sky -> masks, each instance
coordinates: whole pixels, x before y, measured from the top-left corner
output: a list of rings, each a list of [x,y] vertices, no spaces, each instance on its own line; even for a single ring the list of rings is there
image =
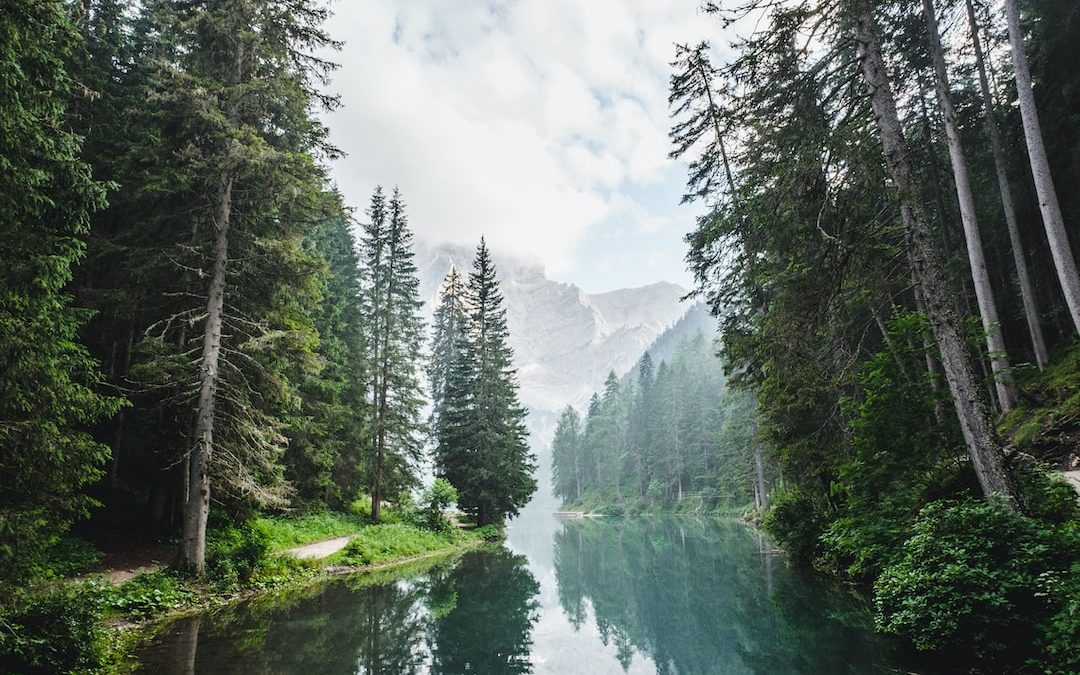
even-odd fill
[[[687,171],[683,163],[669,160],[667,89],[675,43],[720,42],[718,22],[700,12],[697,0],[335,0],[327,29],[344,47],[332,57],[339,65],[329,90],[340,94],[342,107],[324,116],[332,142],[347,155],[331,164],[332,177],[348,203],[361,213],[376,184],[400,187],[416,237],[429,242],[474,245],[483,233],[492,249],[542,262],[549,277],[598,292],[668,280],[690,287],[683,237],[692,227],[700,206],[678,206]]]

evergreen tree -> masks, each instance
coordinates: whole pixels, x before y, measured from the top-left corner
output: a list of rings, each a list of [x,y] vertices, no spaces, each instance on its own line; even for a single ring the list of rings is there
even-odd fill
[[[447,385],[454,362],[463,349],[467,338],[468,318],[464,295],[464,289],[460,274],[456,266],[451,266],[440,290],[439,303],[434,313],[434,317],[431,356],[427,374],[431,393],[432,410],[430,420],[430,429],[434,438],[438,439],[446,404]]]
[[[397,188],[387,205],[380,188],[376,188],[368,213],[369,222],[364,225],[363,255],[364,275],[367,286],[365,293],[366,324],[370,332],[368,340],[372,373],[372,453],[370,470],[371,514],[374,520],[379,521],[382,501],[389,495],[393,495],[415,484],[414,467],[421,459],[424,432],[421,411],[423,402],[418,369],[422,355],[423,322],[420,313],[419,285],[412,247],[413,236],[408,226],[404,203]]]
[[[465,295],[469,311],[468,338],[452,366],[443,394],[445,405],[442,414],[440,436],[437,440],[436,461],[438,473],[458,489],[459,505],[476,518],[478,525],[500,522],[517,513],[536,489],[534,456],[529,451],[524,420],[526,412],[518,401],[516,374],[513,368],[505,308],[490,254],[482,238],[476,252]]]
[[[0,560],[0,582],[20,577],[39,562],[36,555],[94,503],[80,489],[100,477],[110,449],[89,437],[87,427],[119,410],[120,400],[97,391],[102,378],[95,363],[76,335],[88,313],[72,308],[64,287],[84,252],[90,214],[104,205],[102,186],[92,180],[89,166],[80,160],[80,139],[66,127],[65,104],[72,85],[63,63],[79,41],[61,1],[0,2],[0,195],[0,382]]]
[[[565,502],[572,502],[582,497],[582,480],[580,454],[582,440],[581,415],[571,406],[567,406],[561,414],[557,424],[552,443],[553,490],[555,495]]]
[[[317,368],[305,368],[300,374],[301,410],[291,425],[289,450],[285,458],[286,477],[296,490],[298,501],[311,506],[332,505],[340,508],[349,504],[359,492],[364,460],[369,452],[370,407],[366,399],[369,365],[366,361],[359,260],[353,238],[337,194],[327,194],[327,217],[306,237],[305,244],[311,255],[327,265],[321,277],[321,301],[313,316],[319,338]]]

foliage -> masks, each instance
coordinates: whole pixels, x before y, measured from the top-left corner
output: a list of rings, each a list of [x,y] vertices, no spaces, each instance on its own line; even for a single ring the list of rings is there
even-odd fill
[[[504,527],[497,524],[489,524],[475,528],[471,533],[485,541],[493,542],[501,540],[505,535]]]
[[[457,489],[459,508],[473,516],[479,526],[499,522],[516,514],[536,490],[535,457],[530,451],[524,422],[526,411],[518,399],[518,387],[509,340],[506,313],[493,261],[482,238],[476,252],[465,292],[468,328],[467,336],[461,336],[442,389],[435,453],[436,472]]]
[[[206,572],[208,578],[217,585],[224,588],[233,588],[249,581],[261,563],[265,559],[270,548],[270,536],[263,524],[257,521],[250,521],[238,524],[230,524],[207,531]]]
[[[105,591],[98,583],[85,583],[60,586],[51,590],[21,598],[11,605],[0,605],[0,671],[29,675],[78,672],[92,672],[105,665],[107,654],[106,630],[101,621]]]
[[[342,513],[331,511],[325,511],[297,516],[268,516],[258,517],[253,526],[266,533],[268,550],[277,551],[314,542],[351,534],[369,523],[367,514]]]
[[[435,532],[410,526],[402,523],[371,525],[354,535],[342,553],[341,558],[343,562],[356,565],[371,565],[448,548],[460,540],[464,535],[454,531],[445,533]]]
[[[78,34],[68,19],[66,3],[55,0],[13,1],[0,4],[0,190],[0,354],[0,512],[0,584],[24,582],[47,571],[42,555],[75,520],[86,516],[95,502],[83,489],[101,477],[110,449],[89,433],[92,426],[121,409],[122,399],[101,393],[98,365],[78,339],[78,331],[90,314],[74,309],[65,286],[71,279],[73,266],[84,257],[90,214],[104,206],[104,187],[91,178],[91,167],[80,158],[81,140],[64,122],[72,81],[64,66],[78,42]]]
[[[437,532],[447,532],[453,527],[452,523],[447,519],[443,512],[458,500],[457,490],[446,479],[436,478],[432,485],[426,490],[422,499],[422,509],[421,513],[424,527]]]
[[[1035,638],[1038,624],[1052,613],[1069,567],[1068,559],[1071,553],[1053,530],[996,502],[966,500],[955,502],[938,501],[925,506],[897,561],[886,567],[874,585],[878,625],[884,630],[908,636],[920,651],[969,650],[972,657],[982,660],[992,659],[998,668],[1010,657],[1021,657]]]
[[[764,529],[779,542],[792,558],[804,564],[813,561],[818,553],[821,536],[825,525],[819,509],[808,494],[800,487],[791,487],[775,492],[772,497],[770,509],[766,514],[763,523]]]
[[[755,442],[757,409],[751,396],[727,388],[721,364],[713,352],[713,345],[701,332],[679,343],[669,363],[665,359],[655,370],[649,351],[640,358],[636,372],[621,380],[610,372],[603,391],[593,396],[584,419],[572,407],[562,411],[552,445],[553,477],[556,496],[575,507],[614,515],[647,511],[712,512],[721,508],[742,507],[754,501],[756,473],[752,450]]]
[[[195,598],[195,594],[185,588],[182,579],[166,571],[159,571],[139,575],[106,593],[104,603],[106,609],[134,619],[142,619],[152,617],[172,609],[187,605]]]

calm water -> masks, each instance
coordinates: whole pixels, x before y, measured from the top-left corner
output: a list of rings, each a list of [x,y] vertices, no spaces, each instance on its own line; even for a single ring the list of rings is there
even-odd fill
[[[453,562],[414,572],[408,579],[366,585],[344,578],[293,596],[269,598],[171,624],[143,653],[143,673],[300,673],[306,675],[357,673],[815,673],[821,674],[899,672],[889,646],[873,635],[865,601],[816,577],[790,570],[753,531],[735,524],[681,520],[603,519],[561,522],[536,511],[513,523],[505,549],[472,552]]]

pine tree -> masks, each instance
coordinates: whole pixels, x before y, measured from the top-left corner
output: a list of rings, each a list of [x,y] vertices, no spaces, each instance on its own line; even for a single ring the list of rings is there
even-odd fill
[[[90,214],[104,205],[104,189],[91,178],[90,167],[80,159],[80,139],[66,128],[65,105],[72,84],[62,64],[79,40],[67,17],[65,2],[44,1],[0,1],[0,166],[0,361],[0,559],[0,581],[12,581],[33,569],[39,553],[94,503],[80,489],[100,477],[110,449],[92,439],[86,429],[119,410],[120,400],[97,391],[102,378],[96,363],[78,341],[78,331],[89,315],[73,308],[64,287],[84,252]]]
[[[457,266],[452,265],[440,289],[439,304],[434,313],[431,358],[427,372],[431,395],[432,409],[429,425],[433,438],[438,439],[446,404],[447,385],[453,364],[464,347],[468,325],[468,317],[464,294],[464,287]]]
[[[490,254],[482,238],[477,250],[466,289],[466,303],[469,309],[468,339],[451,368],[443,396],[445,402],[436,452],[437,471],[458,489],[460,506],[474,516],[479,525],[499,522],[517,513],[536,489],[534,456],[530,453],[524,421],[526,412],[518,400],[518,386],[513,366],[505,308]]]
[[[552,443],[553,493],[565,502],[570,502],[580,499],[582,494],[582,478],[580,460],[580,453],[582,438],[582,422],[580,414],[571,406],[567,406],[561,414],[557,424]]]
[[[403,199],[396,188],[388,205],[378,187],[373,195],[365,229],[363,260],[366,285],[365,296],[366,323],[370,332],[368,339],[372,372],[372,453],[370,471],[370,484],[373,520],[379,521],[382,501],[415,484],[415,466],[422,458],[424,427],[420,412],[424,402],[420,384],[418,368],[422,357],[423,320],[420,315],[419,285],[412,246],[413,236],[408,226]]]

